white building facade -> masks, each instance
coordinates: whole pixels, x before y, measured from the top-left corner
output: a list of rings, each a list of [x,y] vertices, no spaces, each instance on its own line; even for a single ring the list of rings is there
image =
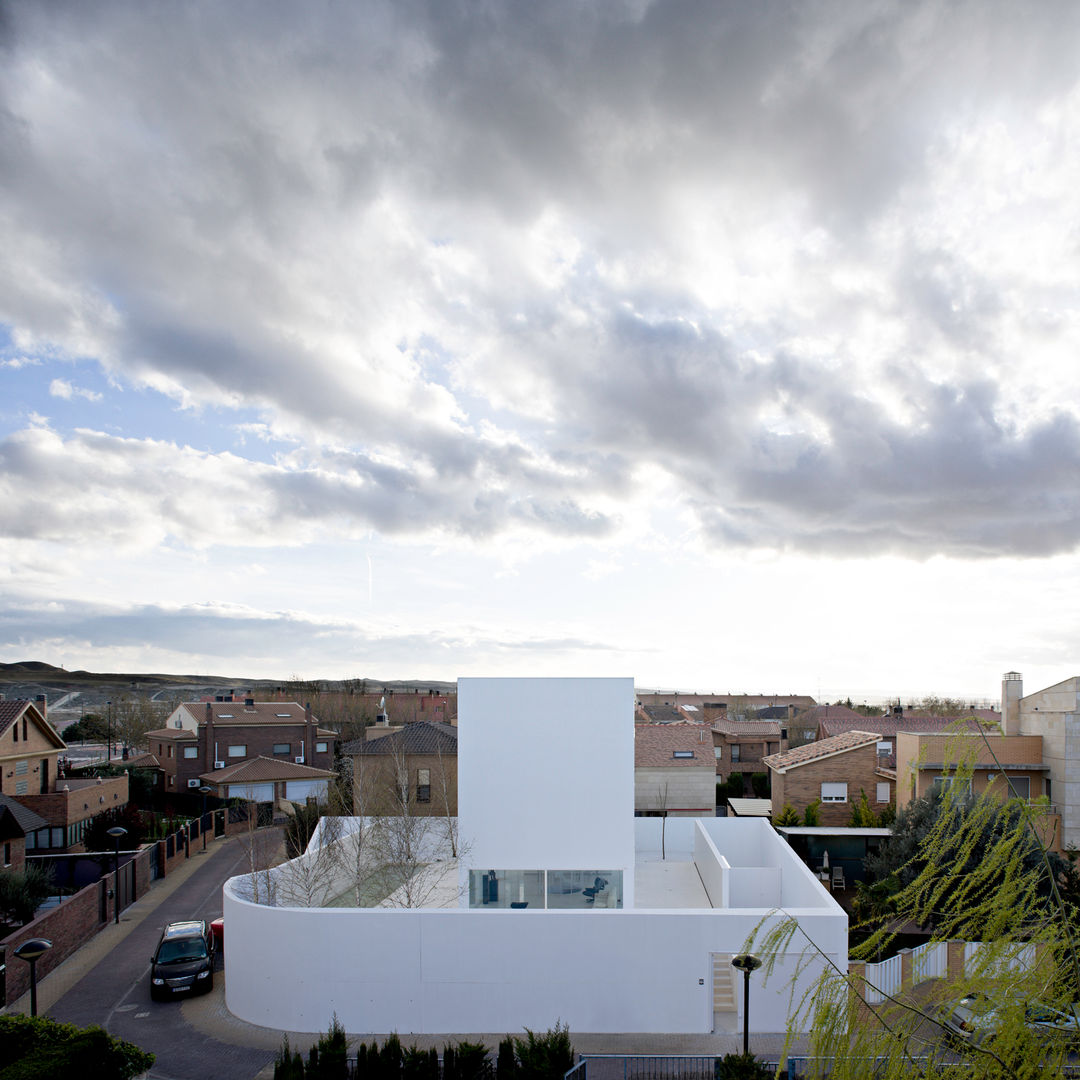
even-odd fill
[[[737,819],[634,819],[633,680],[462,679],[459,685],[459,833],[462,844],[455,895],[445,907],[396,908],[297,907],[288,865],[272,873],[257,904],[250,882],[235,877],[225,887],[227,1006],[235,1015],[258,1025],[293,1031],[323,1031],[335,1012],[348,1032],[458,1034],[546,1029],[561,1019],[577,1032],[736,1032],[741,1024],[741,993],[734,993],[730,960],[757,931],[788,917],[799,923],[789,953],[752,977],[751,1019],[755,1032],[783,1032],[804,988],[826,962],[847,970],[847,917],[766,821]],[[807,947],[815,960],[797,972]]]

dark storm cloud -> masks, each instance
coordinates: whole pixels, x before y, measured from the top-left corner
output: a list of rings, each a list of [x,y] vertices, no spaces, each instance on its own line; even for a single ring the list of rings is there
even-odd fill
[[[26,1],[0,6],[0,222],[8,252],[0,264],[0,320],[37,348],[96,359],[111,372],[185,400],[255,408],[303,448],[273,467],[156,442],[28,429],[0,443],[5,535],[73,540],[86,528],[131,543],[210,542],[195,510],[207,497],[260,510],[245,529],[214,535],[213,542],[302,543],[306,524],[414,535],[444,531],[483,540],[511,528],[584,539],[611,535],[644,498],[639,473],[659,469],[716,543],[824,551],[1044,555],[1078,544],[1077,418],[1070,401],[1017,418],[1008,379],[1025,364],[1007,333],[1014,322],[1070,322],[1076,301],[1017,262],[1006,271],[946,235],[967,206],[936,204],[935,168],[973,122],[1020,134],[1075,85],[1076,4],[598,2],[593,4],[291,3],[48,5]],[[684,280],[697,229],[715,249],[718,285]],[[1072,222],[1076,215],[1036,195],[1036,213]],[[868,359],[866,323],[882,324],[880,354]],[[861,291],[831,282],[835,268],[874,285]],[[800,246],[811,233],[830,252],[817,261]]]

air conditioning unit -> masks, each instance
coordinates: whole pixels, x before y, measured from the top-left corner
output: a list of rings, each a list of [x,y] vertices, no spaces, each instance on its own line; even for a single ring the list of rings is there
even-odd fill
[[[214,769],[224,769],[226,765],[225,761],[214,761]]]
[[[194,788],[198,788],[200,785],[200,781],[197,779],[189,779],[187,782],[187,786],[189,789]]]
[[[304,764],[305,759],[302,755],[294,758],[295,764]]]

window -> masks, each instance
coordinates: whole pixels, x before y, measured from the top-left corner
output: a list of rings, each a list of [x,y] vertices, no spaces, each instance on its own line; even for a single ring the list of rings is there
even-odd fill
[[[22,760],[16,762],[14,771],[16,776],[28,775],[28,760]]]
[[[198,746],[188,746],[183,748],[183,755],[185,759],[197,759],[199,755]]]
[[[17,722],[12,726],[13,738],[14,743],[19,741],[18,726]]]
[[[416,797],[418,802],[430,802],[431,797],[430,776],[430,769],[417,769],[417,793]]]
[[[328,746],[327,742],[324,741],[320,742],[315,742],[315,753],[323,753],[327,752]]]
[[[970,779],[961,779],[949,776],[938,776],[934,778],[934,788],[940,792],[943,792],[947,788],[957,787],[958,792],[965,792],[970,794],[971,787],[971,783]]]
[[[1009,787],[1009,797],[1021,798],[1026,800],[1030,798],[1030,778],[1026,776],[1014,776],[1012,777],[1006,777]]]
[[[11,846],[10,842],[4,842],[4,866],[11,866]]]
[[[890,802],[890,786],[888,782],[878,782],[876,786],[877,790],[876,795],[876,801],[879,803],[886,803]]]
[[[730,747],[730,760],[733,762],[741,762],[741,747],[737,742]]]
[[[28,740],[27,721],[26,715],[25,717],[24,715],[22,723],[22,737],[24,742]]]
[[[885,740],[877,741],[877,754],[880,756],[886,756],[891,755],[893,747],[891,741]]]
[[[821,783],[821,799],[822,803],[847,803],[847,782],[837,783]]]
[[[233,744],[228,746],[228,757],[245,757],[247,752],[246,744]]]
[[[722,760],[722,745],[718,745],[714,747],[714,756],[716,760]]]
[[[672,754],[673,758],[678,759],[694,759],[694,752],[686,750],[674,750]]]
[[[291,718],[292,714],[288,712],[279,712],[274,714],[276,718]]]
[[[219,713],[217,719],[234,718],[234,714]]]
[[[173,746],[169,745],[167,749],[167,758],[173,758]]]
[[[277,743],[273,745],[273,754],[277,756],[283,755],[287,757],[290,753],[291,743]]]

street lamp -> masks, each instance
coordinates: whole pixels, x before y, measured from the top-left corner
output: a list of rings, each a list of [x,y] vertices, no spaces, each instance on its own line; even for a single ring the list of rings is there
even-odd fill
[[[207,785],[203,784],[198,790],[202,796],[202,809],[200,821],[200,831],[202,835],[202,849],[205,853],[206,847],[206,796],[213,790]]]
[[[30,966],[31,1017],[37,1016],[36,973],[36,962],[46,951],[52,948],[52,941],[42,938],[31,938],[24,942],[15,949],[14,954],[21,959],[27,961]]]
[[[119,924],[120,893],[119,880],[119,867],[120,839],[127,835],[127,830],[119,826],[115,826],[107,830],[107,834],[115,839],[115,854],[114,871],[115,875],[114,896],[114,923]]]
[[[748,1054],[750,975],[755,970],[762,965],[762,960],[751,954],[738,954],[732,961],[732,966],[744,973],[744,1021],[743,1056]]]
[[[106,748],[107,758],[107,765],[111,763],[112,722],[112,703],[111,700],[107,702],[107,742]]]

